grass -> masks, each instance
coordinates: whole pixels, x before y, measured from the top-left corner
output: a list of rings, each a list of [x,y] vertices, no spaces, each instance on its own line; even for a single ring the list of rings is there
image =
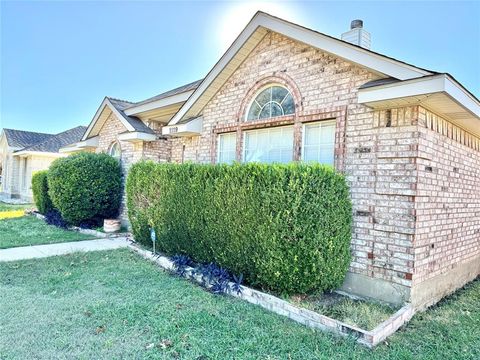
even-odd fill
[[[32,204],[8,204],[0,201],[0,212],[5,211],[20,210],[31,209],[36,207]]]
[[[32,216],[24,216],[18,218],[6,219],[0,220],[0,249],[13,247],[46,244],[74,241],[85,240],[94,238],[92,235],[85,235],[77,232],[61,229],[47,224],[43,221]]]
[[[73,358],[94,359],[297,359],[476,359],[480,358],[480,281],[476,281],[425,313],[418,313],[407,326],[373,351],[360,346],[352,340],[313,330],[241,300],[223,296],[216,296],[189,282],[166,273],[151,263],[125,249],[0,264],[0,359],[42,358],[69,359]]]
[[[395,308],[388,305],[370,301],[352,299],[335,293],[330,294],[326,294],[304,297],[306,298],[293,298],[289,300],[296,304],[314,311],[318,313],[341,321],[347,324],[355,326],[367,330],[372,330],[382,322],[386,320],[400,308]]]

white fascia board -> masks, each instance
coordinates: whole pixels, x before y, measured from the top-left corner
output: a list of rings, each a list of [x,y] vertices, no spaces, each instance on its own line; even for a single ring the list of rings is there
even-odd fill
[[[14,152],[13,156],[25,157],[29,156],[33,156],[52,157],[62,157],[65,155],[58,153],[50,152],[32,151],[25,150],[25,151]]]
[[[97,110],[95,114],[86,131],[81,140],[86,140],[90,134],[93,129],[105,106],[108,106],[110,109],[122,123],[127,129],[129,131],[134,131],[134,129],[128,122],[124,117],[113,105],[107,97],[105,97],[100,106]]]
[[[469,93],[457,82],[451,78],[447,74],[445,81],[445,92],[447,93],[461,105],[467,109],[480,119],[480,102],[476,99]]]
[[[359,90],[358,95],[358,102],[365,104],[393,99],[430,94],[443,92],[447,94],[462,106],[476,116],[480,118],[480,103],[475,99],[463,88],[455,81],[445,74],[439,74],[439,75],[423,78],[416,79],[384,85],[376,86],[369,88]]]
[[[124,113],[129,116],[132,115],[136,115],[148,111],[184,102],[193,94],[194,90],[188,91],[171,96],[144,104],[130,107],[124,110]]]
[[[200,135],[203,127],[203,117],[198,117],[186,123],[179,124],[166,126],[162,128],[162,135],[168,135],[176,137],[187,136],[193,136]]]
[[[81,148],[98,147],[99,143],[99,136],[94,136],[96,137],[89,138],[85,140],[81,141],[77,143],[76,144],[77,147]]]
[[[241,48],[251,35],[260,27],[282,34],[290,38],[327,52],[380,73],[402,80],[415,78],[431,74],[432,73],[369,51],[342,41],[272,16],[259,12],[253,18],[222,57],[212,69],[186,102],[169,123],[171,125],[176,125],[200,97]]]
[[[69,145],[61,148],[59,149],[59,153],[67,153],[77,152],[82,150],[83,149],[79,147],[75,144],[71,145]]]
[[[118,140],[125,141],[135,142],[140,141],[155,141],[158,137],[154,134],[147,133],[135,131],[136,132],[131,132],[125,133],[118,135]]]

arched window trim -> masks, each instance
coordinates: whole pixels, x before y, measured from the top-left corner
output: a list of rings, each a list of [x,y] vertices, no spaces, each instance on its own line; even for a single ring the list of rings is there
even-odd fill
[[[285,115],[284,109],[282,105],[289,95],[294,103],[294,112],[287,115],[292,115],[295,113],[296,109],[295,99],[293,94],[288,87],[280,83],[275,82],[271,82],[266,84],[258,89],[254,94],[247,107],[243,117],[245,122],[253,121],[264,120],[270,119]],[[273,88],[274,87],[280,87],[286,90],[287,92],[281,102],[276,101],[272,100],[272,94],[270,101],[266,102],[264,105],[260,105],[257,100],[258,96],[265,90],[269,88]],[[271,111],[270,107],[270,116],[266,118],[259,118],[260,115],[265,107],[272,103],[278,105],[282,112],[282,115],[272,116]],[[259,114],[256,119],[249,120],[248,117],[251,107],[256,103],[260,109]]]
[[[117,159],[121,159],[122,151],[121,145],[120,145],[119,141],[113,141],[110,145],[108,149],[108,154],[113,157]],[[116,146],[118,150],[118,154],[111,153]]]

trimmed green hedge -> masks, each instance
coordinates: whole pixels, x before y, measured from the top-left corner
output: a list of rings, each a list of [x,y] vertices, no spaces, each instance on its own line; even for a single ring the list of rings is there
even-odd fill
[[[60,212],[63,218],[68,222],[75,225],[86,224],[100,224],[104,218],[114,218],[118,215],[122,194],[122,173],[119,161],[106,154],[80,153],[56,160],[51,164],[48,175],[49,194],[53,204]]]
[[[34,201],[38,211],[42,214],[46,214],[49,210],[55,209],[48,194],[48,184],[47,177],[48,173],[47,169],[42,171],[39,171],[33,174],[31,182],[32,182],[32,190]]]
[[[148,161],[137,163],[131,167],[127,181],[127,203],[130,220],[135,238],[146,245],[151,245],[149,229],[152,224],[157,232],[157,248],[168,255],[185,254],[202,263],[214,262],[237,274],[242,273],[249,284],[285,294],[304,293],[333,289],[342,284],[351,259],[350,250],[352,210],[348,187],[343,176],[335,172],[332,168],[319,165],[296,164],[282,165],[252,164],[218,165],[183,164],[156,164]]]

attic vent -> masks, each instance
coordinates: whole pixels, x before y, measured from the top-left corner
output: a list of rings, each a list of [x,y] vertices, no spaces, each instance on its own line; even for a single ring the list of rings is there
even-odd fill
[[[351,27],[350,31],[346,32],[341,35],[342,40],[364,48],[369,49],[371,48],[371,37],[370,33],[363,28],[363,20],[357,19],[351,22]]]

